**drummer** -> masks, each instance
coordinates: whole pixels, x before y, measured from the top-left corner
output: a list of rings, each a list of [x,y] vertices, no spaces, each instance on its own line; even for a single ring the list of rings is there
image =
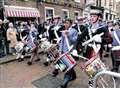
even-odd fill
[[[63,33],[62,31],[62,37],[61,41],[59,45],[60,46],[59,51],[60,49],[60,54],[62,54],[68,51],[69,51],[69,45],[67,43],[66,38],[65,40],[66,36],[69,42],[70,46],[73,45],[75,46],[76,45],[77,37],[77,30],[71,27],[72,25],[72,20],[70,19],[66,19],[64,22],[65,29]],[[64,88],[66,88],[68,84],[71,80],[75,80],[76,78],[76,74],[73,67],[72,69],[71,69],[71,70],[65,73],[64,77],[64,81],[62,85],[59,87]],[[53,74],[54,74],[55,77],[58,73],[58,70],[56,70],[58,69],[54,70]]]
[[[112,50],[111,53],[112,63],[113,67],[112,71],[117,72],[118,72],[120,63],[120,56],[119,58],[120,54],[120,49],[116,50]],[[120,46],[120,23],[118,22],[117,21],[114,25],[114,31],[112,33],[113,40],[112,45],[112,47],[119,46]]]
[[[78,53],[82,50],[79,48],[83,48],[82,43],[83,42],[84,42],[90,39],[94,36],[101,33],[104,33],[104,36],[102,37],[97,38],[94,40],[96,44],[100,44],[102,47],[103,45],[109,43],[107,44],[111,43],[112,40],[110,34],[109,36],[109,32],[107,27],[108,26],[104,24],[101,20],[103,17],[102,9],[97,7],[93,7],[95,6],[91,7],[90,14],[91,18],[90,16],[90,26],[89,24],[88,30],[86,30],[83,32],[82,33],[80,36],[78,36],[77,48],[76,48],[78,52]],[[84,56],[90,59],[92,57],[92,53],[94,52],[91,52],[92,50],[88,45],[87,48],[84,49]],[[101,47],[99,54],[102,60],[102,49]]]

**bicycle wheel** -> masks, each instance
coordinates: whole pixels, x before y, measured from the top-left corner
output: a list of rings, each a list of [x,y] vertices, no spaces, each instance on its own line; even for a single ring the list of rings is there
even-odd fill
[[[116,83],[114,77],[109,75],[103,75],[99,77],[97,81],[97,85],[96,88],[116,88]]]

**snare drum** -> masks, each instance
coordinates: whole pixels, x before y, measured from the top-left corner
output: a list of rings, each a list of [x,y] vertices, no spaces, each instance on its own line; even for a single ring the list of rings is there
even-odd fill
[[[23,50],[24,44],[25,43],[19,42],[18,42],[15,47],[16,52],[19,53]]]
[[[55,59],[59,57],[59,52],[58,45],[57,44],[53,44],[48,50],[47,53],[53,57]]]
[[[42,41],[41,44],[40,48],[45,52],[47,52],[47,50],[53,45],[49,43],[51,42],[49,42],[46,40],[47,41]]]
[[[101,71],[106,70],[106,68],[104,64],[100,59],[101,58],[93,58],[91,59],[85,63],[85,67],[86,65],[85,70],[86,72],[89,77],[94,77],[97,73]]]
[[[66,71],[66,72],[73,68],[76,64],[76,62],[73,57],[69,54],[66,54],[66,55],[62,57],[62,58],[57,61],[58,68],[62,71]]]
[[[33,51],[36,47],[35,43],[33,41],[29,40],[27,43],[25,48],[26,52],[30,52],[29,53]]]

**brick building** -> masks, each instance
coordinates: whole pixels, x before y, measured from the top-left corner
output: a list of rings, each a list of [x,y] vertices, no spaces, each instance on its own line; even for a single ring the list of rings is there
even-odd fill
[[[58,15],[62,17],[63,19],[69,17],[67,18],[71,17],[70,18],[74,19],[78,16],[82,16],[83,14],[83,8],[82,10],[84,2],[83,1],[85,0],[47,0],[44,2],[40,4],[42,5],[39,5],[40,11],[41,13],[42,11],[42,16],[44,19],[45,21],[48,17]]]
[[[5,17],[11,20],[13,20],[12,18],[16,19],[17,20],[24,20],[25,18],[34,19],[39,17],[38,12],[39,10],[40,15],[40,19],[43,21],[50,17],[57,15],[61,16],[64,20],[64,18],[69,18],[76,19],[76,17],[84,15],[83,14],[83,12],[84,0],[5,0],[4,6],[5,8]],[[33,15],[33,14],[37,14],[38,15]],[[30,17],[29,15],[30,13]]]
[[[118,13],[118,17],[120,20],[120,1],[118,1],[117,4],[116,8]]]
[[[86,6],[85,4],[86,7],[84,11],[84,15],[87,16],[89,15],[90,8],[88,7],[92,6],[101,7],[104,9],[104,20],[112,20],[117,17],[116,4],[117,3],[116,0],[86,0]]]

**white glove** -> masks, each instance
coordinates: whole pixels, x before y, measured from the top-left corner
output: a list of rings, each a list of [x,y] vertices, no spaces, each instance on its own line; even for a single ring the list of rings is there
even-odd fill
[[[99,35],[95,35],[94,37],[94,41],[97,42],[101,43],[102,41],[101,36]]]

